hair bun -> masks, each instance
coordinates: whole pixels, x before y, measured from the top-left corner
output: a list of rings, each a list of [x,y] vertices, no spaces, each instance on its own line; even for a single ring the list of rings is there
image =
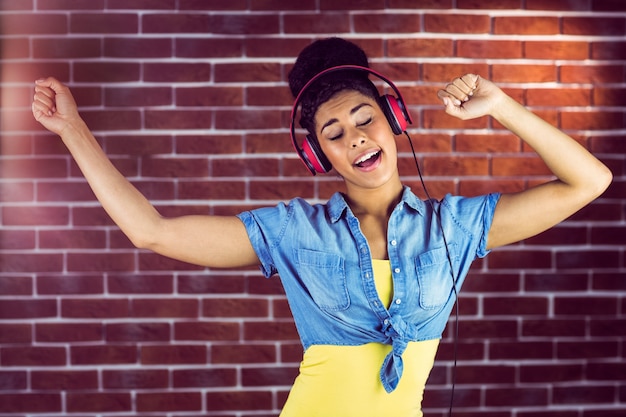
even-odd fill
[[[300,53],[288,77],[289,84],[292,95],[296,97],[307,82],[315,76],[326,69],[342,65],[355,65],[365,67],[369,67],[368,60],[365,53],[360,47],[353,43],[341,38],[334,37],[316,41],[304,48]]]

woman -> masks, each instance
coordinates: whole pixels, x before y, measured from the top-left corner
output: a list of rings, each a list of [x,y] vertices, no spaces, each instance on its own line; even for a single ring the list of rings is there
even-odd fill
[[[181,261],[212,267],[235,268],[259,265],[266,276],[280,274],[305,351],[300,371],[281,416],[421,416],[421,397],[441,336],[459,288],[474,258],[484,256],[493,248],[526,239],[557,224],[599,196],[612,180],[610,170],[572,139],[522,107],[491,82],[471,73],[458,78],[437,93],[448,114],[464,120],[489,115],[533,147],[557,178],[553,181],[515,194],[492,194],[470,198],[447,196],[441,201],[421,201],[399,180],[395,136],[403,131],[410,119],[401,99],[380,97],[369,77],[367,58],[358,46],[336,38],[315,42],[301,52],[290,75],[290,86],[296,99],[293,115],[301,107],[301,125],[309,132],[301,149],[292,127],[292,139],[301,158],[313,173],[334,170],[345,182],[345,193],[337,193],[324,205],[311,205],[297,197],[286,204],[245,212],[235,217],[199,216],[165,218],[114,168],[80,117],[69,89],[52,78],[36,81],[33,114],[44,127],[61,136],[106,211],[135,245]],[[352,67],[324,72],[344,64]]]

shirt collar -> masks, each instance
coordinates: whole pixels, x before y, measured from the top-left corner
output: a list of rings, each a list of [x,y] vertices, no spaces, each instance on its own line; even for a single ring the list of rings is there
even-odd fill
[[[332,223],[336,223],[345,213],[352,213],[343,194],[339,192],[337,192],[332,195],[327,204],[327,212]],[[403,193],[399,205],[406,205],[421,214],[424,210],[424,204],[411,190],[409,186],[403,186]]]

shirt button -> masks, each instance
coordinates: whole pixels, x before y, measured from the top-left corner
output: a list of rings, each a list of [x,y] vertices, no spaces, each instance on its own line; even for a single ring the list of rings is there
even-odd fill
[[[400,273],[400,268],[395,268],[394,271],[396,273]]]
[[[385,319],[383,323],[386,325],[390,322],[389,321],[388,319]]]
[[[395,303],[399,305],[399,303],[400,305],[402,301],[401,300],[401,299],[397,299],[396,298]]]
[[[392,240],[391,243],[392,246],[396,246],[397,242],[396,240]]]

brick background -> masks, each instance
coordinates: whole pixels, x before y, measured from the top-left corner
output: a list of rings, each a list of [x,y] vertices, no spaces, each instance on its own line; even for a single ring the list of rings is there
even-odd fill
[[[1,83],[0,110],[0,416],[75,415],[277,416],[296,371],[302,352],[278,280],[264,280],[255,269],[236,271],[205,270],[134,249],[102,211],[60,141],[43,131],[29,115],[33,80],[52,74],[71,85],[83,114],[112,160],[165,214],[198,213],[230,214],[300,195],[314,201],[325,200],[340,184],[334,176],[311,179],[292,151],[287,131],[291,100],[284,80],[298,51],[316,37],[339,35],[359,42],[370,55],[372,65],[395,81],[409,103],[416,123],[411,128],[431,195],[449,192],[471,195],[492,190],[515,191],[548,179],[546,168],[521,142],[488,118],[462,123],[443,114],[434,92],[456,75],[474,71],[495,81],[534,111],[572,135],[609,165],[616,179],[602,198],[554,229],[522,243],[498,250],[474,267],[461,295],[455,417],[610,417],[626,415],[626,138],[626,7],[621,0],[419,0],[204,0],[0,0]],[[423,400],[427,416],[448,415],[453,357],[452,323],[442,345]],[[420,190],[409,146],[401,139],[399,164],[405,181]]]

